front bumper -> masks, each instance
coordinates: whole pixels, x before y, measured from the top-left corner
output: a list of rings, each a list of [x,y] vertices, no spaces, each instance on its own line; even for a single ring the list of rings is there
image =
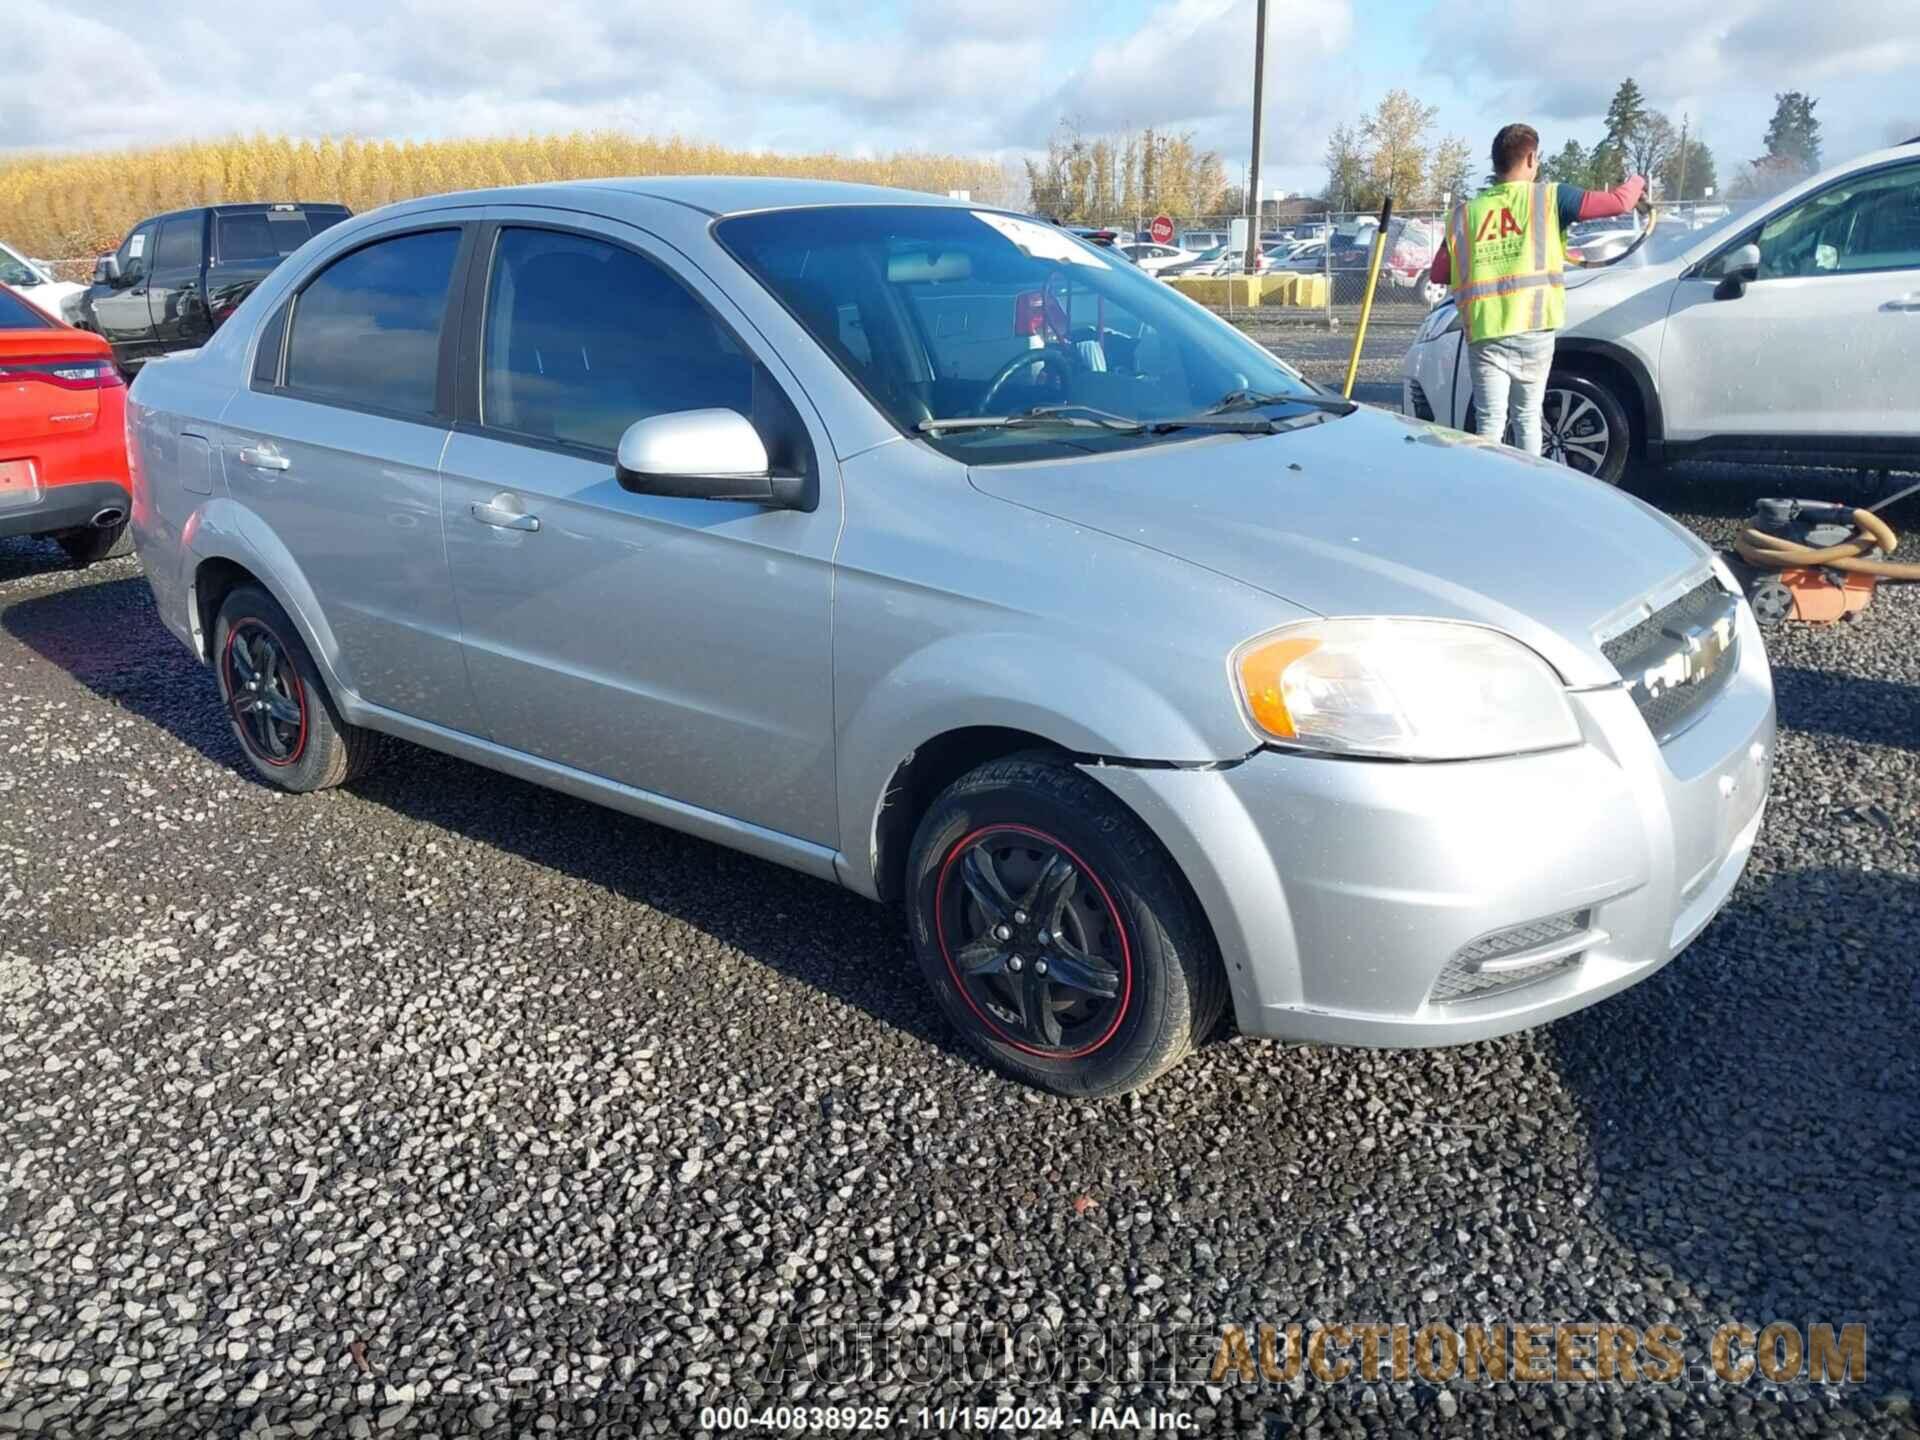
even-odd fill
[[[1475,1041],[1553,1020],[1643,980],[1680,952],[1724,905],[1741,875],[1762,821],[1775,735],[1773,692],[1763,645],[1748,608],[1739,608],[1740,669],[1692,726],[1660,746],[1623,687],[1573,694],[1584,741],[1563,750],[1483,761],[1429,764],[1354,761],[1264,750],[1238,765],[1211,770],[1086,766],[1153,828],[1193,886],[1221,947],[1242,1032],[1292,1040],[1387,1046],[1428,1046]],[[1487,936],[1570,912],[1580,913],[1588,938],[1537,976],[1448,1000],[1461,955]]]
[[[41,486],[28,504],[0,507],[0,538],[52,534],[89,527],[94,515],[107,508],[117,508],[125,516],[131,509],[130,491],[125,484],[113,481],[59,483]]]
[[[1472,396],[1470,367],[1466,363],[1464,332],[1454,330],[1428,340],[1417,340],[1408,350],[1402,365],[1402,412],[1455,429],[1464,429]]]

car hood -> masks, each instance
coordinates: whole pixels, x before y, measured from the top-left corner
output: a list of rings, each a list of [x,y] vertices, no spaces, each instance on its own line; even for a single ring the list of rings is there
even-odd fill
[[[973,468],[970,480],[981,492],[1199,564],[1317,614],[1434,617],[1486,624],[1511,634],[1539,652],[1574,686],[1613,684],[1619,676],[1599,650],[1599,638],[1615,633],[1710,573],[1710,552],[1684,528],[1637,500],[1567,468],[1431,424],[1374,409],[1271,436],[1222,435],[1108,456]]]

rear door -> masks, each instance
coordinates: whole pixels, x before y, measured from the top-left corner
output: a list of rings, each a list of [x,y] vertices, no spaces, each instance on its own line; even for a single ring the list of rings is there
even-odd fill
[[[1660,349],[1660,387],[1667,439],[1681,441],[1720,437],[1767,440],[1790,452],[1896,448],[1909,454],[1920,437],[1920,407],[1914,403],[1914,377],[1920,350],[1920,163],[1908,161],[1849,176],[1778,209],[1758,226],[1734,238],[1677,284]],[[1727,254],[1748,242],[1760,248],[1760,271],[1739,296],[1716,297]]]
[[[139,360],[152,352],[152,326],[148,300],[148,280],[158,222],[149,221],[135,228],[125,239],[116,255],[121,275],[111,286],[95,286],[92,303],[94,322],[102,336],[112,344],[120,361]]]
[[[148,285],[148,300],[153,346],[160,352],[197,347],[212,333],[201,282],[206,258],[205,238],[208,215],[204,210],[169,217],[160,223],[154,246]]]
[[[467,232],[458,222],[414,220],[327,259],[261,327],[251,385],[237,394],[222,416],[222,462],[229,490],[289,553],[314,593],[337,650],[335,669],[364,700],[407,716],[467,733],[477,730],[463,663],[441,528],[439,463],[449,432],[446,366]]]

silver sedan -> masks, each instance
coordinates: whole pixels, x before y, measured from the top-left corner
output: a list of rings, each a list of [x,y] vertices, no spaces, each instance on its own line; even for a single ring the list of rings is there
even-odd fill
[[[1750,613],[1706,548],[1656,512],[1568,470],[1330,396],[1206,311],[1050,223],[898,191],[787,181],[648,178],[444,196],[386,208],[326,231],[276,270],[200,352],[149,367],[132,390],[136,538],[162,617],[216,675],[240,754],[262,779],[295,792],[350,781],[395,736],[774,860],[904,909],[913,952],[944,1012],[980,1052],[1025,1081],[1075,1095],[1124,1091],[1169,1068],[1227,1014],[1248,1034],[1338,1043],[1421,1045],[1473,1040],[1556,1018],[1643,979],[1678,953],[1728,898],[1760,826],[1775,726],[1770,674]]]

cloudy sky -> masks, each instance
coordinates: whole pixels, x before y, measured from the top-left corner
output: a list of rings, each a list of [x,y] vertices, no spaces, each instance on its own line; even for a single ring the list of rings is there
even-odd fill
[[[1194,129],[1238,177],[1247,155],[1254,0],[889,0],[330,0],[326,5],[264,0],[168,0],[159,6],[78,8],[63,0],[7,0],[5,85],[0,87],[0,150],[108,146],[244,132],[420,138],[607,127],[785,150],[951,149],[1010,157],[1042,145],[1060,116],[1076,116],[1088,132],[1165,125]],[[1440,132],[1462,132],[1479,148],[1504,120],[1529,118],[1555,148],[1568,135],[1591,142],[1612,87],[1628,72],[1675,121],[1688,112],[1728,172],[1759,150],[1774,91],[1796,88],[1818,95],[1830,159],[1920,133],[1920,0],[1605,0],[1579,7],[1539,0],[1270,0],[1266,185],[1317,190],[1326,131],[1396,84],[1441,107]]]

